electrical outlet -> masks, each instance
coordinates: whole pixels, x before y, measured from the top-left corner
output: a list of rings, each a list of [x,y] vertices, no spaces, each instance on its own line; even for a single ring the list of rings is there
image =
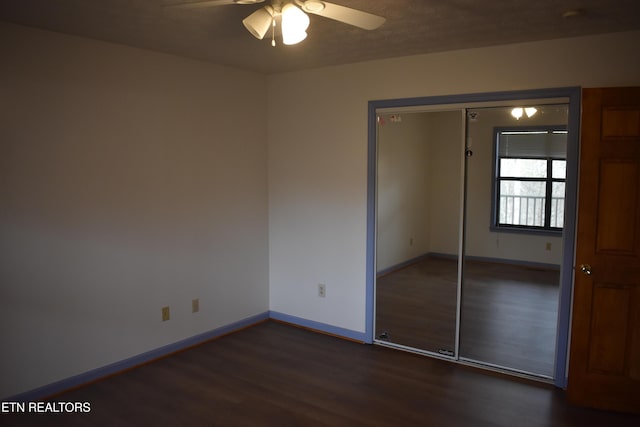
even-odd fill
[[[547,251],[550,251],[552,247],[552,246],[551,242],[547,242],[545,247]]]
[[[162,321],[166,321],[170,320],[170,307],[168,306],[164,306],[166,307],[162,307]]]
[[[414,242],[414,240],[412,236],[409,240],[409,246],[413,246]]]
[[[197,298],[192,300],[192,313],[195,313],[199,311],[199,299]]]
[[[321,283],[319,284],[318,285],[318,296],[323,298],[326,297],[326,285]]]

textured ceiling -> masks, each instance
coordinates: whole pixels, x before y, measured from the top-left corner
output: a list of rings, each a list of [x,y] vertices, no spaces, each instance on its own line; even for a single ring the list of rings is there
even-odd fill
[[[241,20],[263,5],[230,5],[192,9],[167,8],[162,6],[191,0],[1,0],[0,5],[0,20],[75,35],[163,52],[264,73],[274,73],[385,58],[511,43],[640,29],[640,0],[334,0],[333,3],[362,10],[385,17],[387,21],[377,30],[367,31],[312,14],[308,39],[297,45],[271,47],[269,36],[259,41],[246,31]],[[565,19],[562,14],[569,10],[581,10],[581,15]]]

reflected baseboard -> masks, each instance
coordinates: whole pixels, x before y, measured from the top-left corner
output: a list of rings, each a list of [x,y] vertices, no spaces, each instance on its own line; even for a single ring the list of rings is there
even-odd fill
[[[555,270],[559,271],[561,266],[558,264],[534,262],[535,261],[520,260],[479,256],[471,255],[467,255],[465,258],[472,261],[499,264],[503,264],[519,266],[530,268],[549,270]],[[376,273],[376,278],[379,278],[420,262],[428,258],[436,258],[454,260],[458,259],[458,254],[451,254],[435,252],[426,253],[383,269]]]

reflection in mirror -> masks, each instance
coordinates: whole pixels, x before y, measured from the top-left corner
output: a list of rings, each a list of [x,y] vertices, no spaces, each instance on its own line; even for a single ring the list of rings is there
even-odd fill
[[[456,345],[458,270],[458,257],[460,241],[460,221],[462,178],[462,153],[464,128],[463,113],[459,110],[454,111],[418,112],[395,114],[379,114],[377,133],[377,212],[375,338],[379,340],[424,351],[454,356]]]
[[[571,88],[518,93],[487,95],[444,98],[451,103],[436,104],[443,98],[410,99],[378,101],[371,103],[370,116],[369,165],[368,244],[368,285],[372,285],[373,341],[378,344],[444,358],[468,364],[552,382],[559,387],[565,387],[574,234],[579,90]]]
[[[549,378],[553,378],[557,327],[560,269],[562,262],[562,229],[564,222],[568,104],[535,106],[537,113],[528,118],[525,114],[516,119],[510,107],[480,108],[467,111],[475,118],[467,122],[467,144],[473,147],[473,157],[467,159],[465,213],[465,248],[462,287],[459,355],[461,359]]]

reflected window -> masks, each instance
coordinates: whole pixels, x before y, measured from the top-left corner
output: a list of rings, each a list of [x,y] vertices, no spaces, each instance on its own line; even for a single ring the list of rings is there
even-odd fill
[[[495,130],[494,199],[492,228],[502,230],[561,233],[564,223],[564,212],[565,198],[567,129],[562,126],[539,128],[500,128]]]

